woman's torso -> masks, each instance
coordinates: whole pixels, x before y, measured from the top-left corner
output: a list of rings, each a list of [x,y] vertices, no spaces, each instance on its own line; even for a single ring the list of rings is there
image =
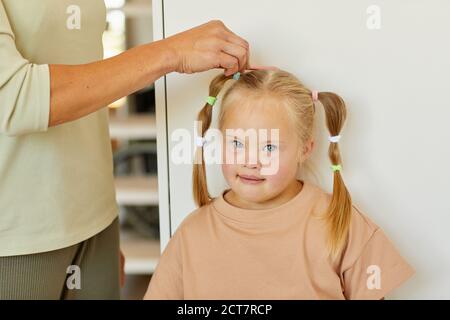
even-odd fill
[[[26,254],[54,250],[80,242],[94,235],[109,225],[117,215],[117,205],[115,201],[112,160],[108,124],[108,112],[105,108],[84,118],[48,129],[48,131],[11,137],[0,134],[0,256]],[[32,63],[39,64],[83,64],[103,59],[102,35],[106,25],[106,9],[103,0],[1,0],[14,33],[16,46],[21,55]]]

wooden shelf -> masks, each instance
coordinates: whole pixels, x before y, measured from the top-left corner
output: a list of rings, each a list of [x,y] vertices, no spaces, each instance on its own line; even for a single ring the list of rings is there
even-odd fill
[[[121,230],[121,236],[120,245],[125,257],[125,270],[126,274],[151,274],[154,272],[160,256],[160,245],[159,241],[145,238],[131,231]]]
[[[156,122],[155,115],[131,115],[127,117],[123,118],[119,118],[111,115],[109,120],[110,134],[111,138],[116,139],[122,140],[143,139],[156,139],[157,132],[156,127]]]
[[[157,176],[116,176],[115,179],[116,195],[116,199],[119,205],[158,205],[159,201],[158,195],[158,191]]]

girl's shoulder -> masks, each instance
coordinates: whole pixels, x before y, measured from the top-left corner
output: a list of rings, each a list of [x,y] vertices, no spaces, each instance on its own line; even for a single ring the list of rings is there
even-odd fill
[[[186,215],[181,222],[177,230],[183,230],[184,232],[189,231],[197,232],[203,230],[208,218],[209,211],[211,210],[212,202],[210,203],[195,209]]]
[[[351,217],[351,223],[350,232],[359,233],[372,234],[376,230],[380,227],[371,219],[367,213],[360,208],[357,204],[353,202],[352,204]],[[313,214],[317,216],[321,216],[325,215],[330,204],[331,203],[332,195],[331,193],[327,192],[320,187],[314,184],[310,184],[310,188],[312,191],[313,197],[312,210]]]

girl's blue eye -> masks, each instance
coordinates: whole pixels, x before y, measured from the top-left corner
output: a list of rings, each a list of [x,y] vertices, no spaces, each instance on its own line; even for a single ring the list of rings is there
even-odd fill
[[[269,144],[267,145],[263,148],[265,151],[272,152],[276,150],[277,146],[272,144]]]
[[[236,140],[234,140],[232,141],[233,147],[238,148],[244,147],[243,146],[243,145],[240,141]]]

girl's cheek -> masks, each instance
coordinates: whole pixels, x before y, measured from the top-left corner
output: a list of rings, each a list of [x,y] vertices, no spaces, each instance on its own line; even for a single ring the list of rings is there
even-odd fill
[[[266,178],[271,184],[276,185],[282,185],[288,182],[291,177],[296,176],[297,172],[297,164],[294,162],[290,161],[286,162],[281,159],[280,160],[280,161],[275,164],[272,163],[273,167],[275,167],[270,170],[274,172],[274,174],[267,175]],[[277,170],[275,172],[274,170],[276,166]]]
[[[234,148],[229,147],[227,148],[223,148],[222,153],[223,154],[222,161],[222,171],[225,178],[229,177],[233,178],[236,176],[239,165],[237,164],[239,151],[238,152],[232,149]]]
[[[234,165],[230,164],[223,163],[222,166],[222,170],[223,176],[224,176],[226,180],[232,179],[236,174],[236,170]]]

